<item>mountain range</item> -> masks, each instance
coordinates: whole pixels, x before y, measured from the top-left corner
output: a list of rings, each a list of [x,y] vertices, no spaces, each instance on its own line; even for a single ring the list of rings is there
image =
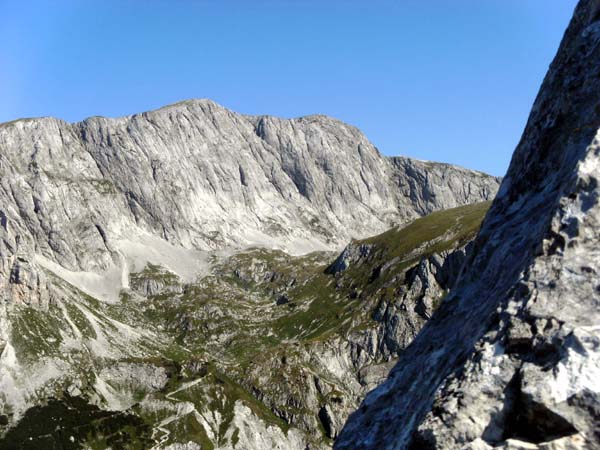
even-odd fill
[[[289,120],[238,115],[208,100],[190,100],[145,113],[116,119],[94,117],[73,125],[53,118],[26,119],[0,125],[0,290],[2,294],[0,380],[0,409],[7,427],[6,446],[41,434],[38,448],[63,448],[64,438],[29,428],[33,415],[58,408],[91,410],[85,438],[78,435],[74,446],[176,448],[180,445],[246,449],[327,447],[366,391],[384,377],[400,350],[412,339],[457,275],[464,253],[498,187],[500,179],[458,167],[400,157],[383,157],[358,129],[322,115]],[[97,423],[139,423],[130,440],[120,438],[120,424],[114,434]],[[392,293],[404,289],[403,301],[416,311],[405,318]],[[429,230],[415,228],[414,220],[432,224]],[[399,246],[391,237],[405,235],[405,244]]]
[[[508,450],[600,449],[600,206],[600,107],[600,0],[581,0],[542,86],[506,176],[502,179],[451,165],[382,155],[358,129],[323,115],[291,119],[237,114],[208,100],[188,100],[156,110],[116,119],[93,117],[74,124],[52,118],[20,119],[0,126],[0,449],[324,450],[419,449]]]

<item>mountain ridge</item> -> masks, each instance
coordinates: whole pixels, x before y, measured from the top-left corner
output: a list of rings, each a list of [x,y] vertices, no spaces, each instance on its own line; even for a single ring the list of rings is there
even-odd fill
[[[258,115],[251,120],[208,101],[188,101],[158,110],[116,119],[94,118],[72,124],[53,118],[20,121],[0,127],[0,191],[2,224],[0,246],[0,290],[11,298],[15,280],[30,279],[30,291],[39,290],[35,265],[55,268],[101,287],[110,280],[125,278],[132,265],[139,269],[142,260],[155,264],[158,258],[176,263],[178,257],[199,263],[203,256],[197,253],[258,245],[277,247],[296,254],[341,248],[349,239],[365,237],[437,210],[490,199],[498,187],[498,178],[446,165],[383,157],[358,129],[319,115],[311,119],[287,120]]]
[[[4,122],[0,122],[0,127],[7,126],[20,122],[24,122],[42,120],[55,120],[68,125],[78,125],[93,119],[117,120],[126,120],[134,117],[161,111],[166,111],[190,105],[204,105],[215,108],[225,110],[233,114],[248,118],[252,124],[256,125],[257,122],[264,118],[271,118],[284,121],[299,121],[315,119],[322,119],[336,123],[343,126],[352,128],[361,133],[360,127],[349,123],[330,115],[318,113],[289,117],[267,114],[251,114],[239,113],[209,98],[190,98],[171,103],[163,106],[136,113],[114,116],[92,115],[76,121],[69,121],[56,116],[42,116],[18,118]],[[472,172],[501,179],[502,176],[491,175],[481,170],[474,169],[448,162],[444,162],[425,160],[400,154],[389,155],[384,153],[376,147],[375,148],[383,158],[393,159],[398,158],[409,159],[417,162],[451,166],[451,167],[463,169],[468,172]]]

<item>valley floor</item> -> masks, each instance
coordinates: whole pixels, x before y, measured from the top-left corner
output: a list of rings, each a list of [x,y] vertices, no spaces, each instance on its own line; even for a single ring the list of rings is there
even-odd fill
[[[9,329],[0,361],[1,410],[0,427],[4,427],[0,448],[21,449],[257,449],[318,449],[330,447],[347,418],[367,392],[381,382],[402,351],[436,309],[460,272],[470,240],[474,237],[490,203],[482,203],[439,212],[371,238],[353,242],[339,255],[323,252],[294,257],[277,250],[259,248],[202,258],[203,269],[194,280],[184,279],[159,264],[148,263],[125,274],[128,287],[118,292],[118,299],[95,298],[89,281],[77,287],[80,279],[49,264],[44,265],[51,287],[48,302],[42,305],[3,304],[1,320]]]

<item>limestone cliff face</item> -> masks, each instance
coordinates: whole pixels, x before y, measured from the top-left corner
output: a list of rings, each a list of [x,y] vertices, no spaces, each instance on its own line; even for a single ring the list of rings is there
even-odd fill
[[[26,119],[0,125],[0,291],[3,298],[44,301],[47,296],[39,266],[54,272],[91,273],[96,287],[89,286],[90,277],[86,275],[88,292],[114,301],[116,294],[104,285],[127,287],[127,269],[141,269],[145,261],[163,265],[184,278],[193,278],[198,273],[188,273],[177,263],[186,260],[185,268],[197,265],[200,257],[195,251],[263,245],[299,254],[314,250],[339,248],[350,239],[368,236],[435,210],[490,199],[497,190],[498,178],[446,165],[413,161],[405,158],[389,159],[382,156],[358,129],[322,115],[289,120],[265,116],[253,117],[236,114],[208,100],[191,100],[146,113],[115,119],[94,117],[73,125],[53,118]]]
[[[485,220],[462,277],[430,321],[403,354],[387,381],[368,395],[359,410],[350,417],[336,443],[336,449],[537,449],[600,449],[600,207],[600,111],[599,107],[600,77],[600,1],[581,0],[537,98],[524,133],[499,192]]]

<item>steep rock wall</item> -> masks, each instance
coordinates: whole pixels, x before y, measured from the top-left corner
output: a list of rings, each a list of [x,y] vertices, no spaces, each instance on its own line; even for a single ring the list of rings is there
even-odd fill
[[[600,207],[599,203],[600,147],[599,69],[600,65],[600,1],[581,0],[534,105],[527,126],[499,192],[477,238],[466,271],[444,303],[403,354],[387,381],[368,395],[359,410],[352,415],[336,444],[335,449],[473,449],[600,448],[600,244]]]

